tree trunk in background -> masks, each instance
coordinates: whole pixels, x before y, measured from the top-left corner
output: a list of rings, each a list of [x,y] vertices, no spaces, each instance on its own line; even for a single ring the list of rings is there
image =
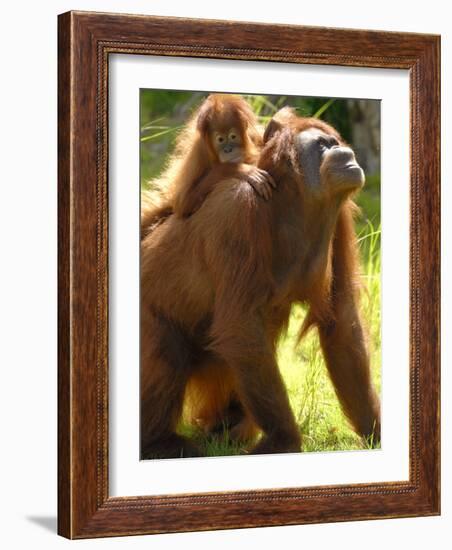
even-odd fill
[[[351,99],[347,101],[349,110],[352,139],[352,144],[356,154],[358,162],[363,168],[367,175],[380,174],[380,110],[381,102],[377,100],[359,100]]]

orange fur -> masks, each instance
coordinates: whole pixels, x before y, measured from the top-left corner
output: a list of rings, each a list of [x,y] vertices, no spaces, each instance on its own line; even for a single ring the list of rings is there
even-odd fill
[[[251,424],[262,432],[262,439],[251,449],[253,453],[293,452],[300,450],[300,436],[276,361],[276,341],[287,324],[292,303],[303,302],[310,306],[310,322],[317,326],[326,363],[343,409],[356,431],[365,437],[373,434],[375,443],[380,438],[379,401],[371,381],[366,341],[358,311],[358,260],[349,187],[343,191],[324,176],[320,188],[314,191],[306,184],[303,167],[299,163],[296,136],[305,129],[315,128],[340,139],[333,128],[317,120],[300,118],[286,110],[267,127],[258,165],[271,174],[278,183],[278,191],[269,202],[260,201],[245,180],[238,166],[214,165],[206,177],[213,187],[196,215],[184,219],[171,215],[153,229],[142,241],[141,262],[141,427],[142,457],[194,456],[199,453],[193,443],[176,432],[185,398],[194,397],[193,419],[199,418],[207,430],[225,415],[229,403],[237,398],[245,414],[237,426]]]
[[[242,415],[243,411],[230,411],[230,404],[234,401],[238,402],[238,395],[236,391],[236,382],[232,371],[225,363],[211,361],[198,368],[189,380],[186,388],[184,404],[184,421],[197,427],[207,434],[220,430],[227,430],[230,439],[239,442],[248,442],[254,440],[257,436],[259,431],[256,425],[248,415]]]
[[[200,106],[178,136],[174,150],[161,177],[151,182],[152,191],[143,194],[143,201],[158,203],[158,208],[142,208],[141,227],[143,236],[162,219],[166,218],[173,211],[180,217],[185,217],[196,211],[210,190],[205,186],[199,191],[199,183],[214,165],[221,163],[213,144],[213,133],[217,130],[228,132],[232,127],[239,131],[241,140],[241,163],[255,165],[262,143],[261,133],[258,128],[257,119],[246,101],[241,97],[229,94],[211,94]]]

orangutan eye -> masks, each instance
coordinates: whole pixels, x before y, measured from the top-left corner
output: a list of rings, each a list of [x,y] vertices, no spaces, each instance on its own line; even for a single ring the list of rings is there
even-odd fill
[[[329,146],[328,140],[324,137],[319,137],[317,141],[317,142],[322,149],[328,148]]]
[[[221,144],[222,143],[224,142],[224,137],[221,135],[217,135],[216,138],[217,143]]]
[[[236,140],[237,136],[235,133],[231,133],[229,136],[229,139],[233,141]]]
[[[333,136],[324,137],[326,136],[321,136],[316,140],[319,145],[321,149],[328,149],[333,147],[339,145],[339,144],[338,140]]]

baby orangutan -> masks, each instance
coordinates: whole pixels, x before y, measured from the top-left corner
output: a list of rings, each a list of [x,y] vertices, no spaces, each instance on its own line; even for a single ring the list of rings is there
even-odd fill
[[[175,151],[169,161],[166,171],[160,179],[153,183],[164,197],[158,208],[149,209],[143,208],[141,224],[143,238],[157,224],[172,213],[181,218],[189,216],[199,209],[214,184],[214,179],[208,177],[211,168],[219,164],[224,164],[227,171],[230,165],[231,175],[237,175],[237,169],[258,194],[266,200],[270,198],[275,182],[267,172],[254,166],[262,145],[262,137],[259,131],[256,117],[248,104],[242,97],[226,94],[211,94],[202,104],[177,139]]]

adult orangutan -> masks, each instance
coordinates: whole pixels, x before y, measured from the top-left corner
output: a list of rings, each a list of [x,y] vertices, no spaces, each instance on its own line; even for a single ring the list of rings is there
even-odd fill
[[[310,306],[302,333],[309,326],[316,325],[328,369],[344,412],[357,432],[378,442],[380,434],[379,401],[371,381],[368,354],[358,309],[358,264],[351,195],[362,187],[365,178],[351,150],[332,127],[318,120],[298,117],[290,110],[283,108],[268,125],[257,166],[270,174],[278,185],[270,201],[261,200],[237,168],[219,164],[205,177],[216,183],[198,210],[185,220],[172,215],[141,240],[141,458],[195,456],[200,454],[193,442],[177,433],[186,389],[194,384],[206,398],[202,406],[206,423],[228,415],[230,410],[239,411],[235,424],[256,425],[263,434],[250,453],[296,452],[300,450],[301,438],[276,361],[276,344],[279,335],[287,324],[292,303],[303,302]]]

